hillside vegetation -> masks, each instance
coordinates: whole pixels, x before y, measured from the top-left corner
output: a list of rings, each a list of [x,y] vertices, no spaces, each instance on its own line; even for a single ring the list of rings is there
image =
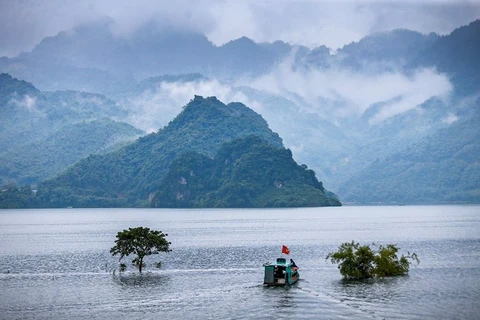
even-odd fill
[[[313,171],[308,169],[305,165],[299,166],[293,159],[290,150],[280,147],[275,147],[255,136],[249,136],[224,144],[213,159],[194,152],[184,154],[177,158],[170,167],[168,172],[160,184],[159,191],[155,194],[151,206],[158,207],[289,207],[340,206],[340,202],[335,198],[326,195],[322,183],[317,180]]]
[[[181,113],[163,129],[139,139],[135,142],[117,151],[104,155],[92,155],[78,163],[59,176],[40,185],[38,195],[45,206],[60,207],[70,206],[79,207],[140,206],[147,205],[147,201],[158,189],[160,182],[167,172],[169,166],[178,156],[186,152],[193,151],[212,158],[224,142],[250,135],[256,135],[277,147],[282,147],[282,139],[269,129],[265,119],[241,103],[224,104],[214,97],[206,98],[196,96],[185,107]]]

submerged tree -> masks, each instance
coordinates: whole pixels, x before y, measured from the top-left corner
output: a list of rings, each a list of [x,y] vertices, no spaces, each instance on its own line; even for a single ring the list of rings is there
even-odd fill
[[[124,257],[132,254],[136,256],[131,262],[138,267],[139,272],[142,272],[143,263],[144,257],[162,252],[167,252],[172,251],[168,248],[171,243],[164,238],[169,234],[165,234],[160,231],[152,230],[146,227],[138,227],[134,228],[130,228],[117,233],[117,240],[115,241],[116,245],[110,249],[110,253],[114,256],[120,253],[120,260]]]
[[[368,245],[361,246],[353,241],[350,243],[344,243],[338,247],[338,251],[329,253],[326,257],[327,261],[329,259],[333,264],[337,264],[341,274],[346,278],[355,279],[363,279],[377,277],[387,277],[407,274],[409,270],[410,265],[414,260],[418,265],[419,261],[416,253],[405,255],[398,258],[397,253],[399,249],[396,245],[390,244],[384,246],[380,245],[377,251],[372,250]]]

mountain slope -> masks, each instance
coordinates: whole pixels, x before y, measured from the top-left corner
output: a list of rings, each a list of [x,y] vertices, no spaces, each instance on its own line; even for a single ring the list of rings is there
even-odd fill
[[[274,147],[262,139],[255,136],[249,136],[223,144],[213,160],[197,153],[187,153],[180,156],[174,161],[160,184],[159,190],[155,195],[152,201],[153,207],[287,207],[328,206],[334,205],[339,206],[339,201],[326,195],[322,183],[315,178],[315,173],[304,166],[297,165],[288,149]]]
[[[282,141],[278,135],[270,130],[262,117],[241,103],[232,103],[225,105],[214,97],[206,98],[197,96],[184,107],[182,112],[162,130],[144,137],[118,151],[105,155],[95,155],[83,160],[56,178],[46,182],[40,186],[38,194],[47,206],[131,206],[146,202],[151,194],[156,191],[161,180],[167,172],[169,166],[180,154],[190,151],[195,151],[207,156],[212,157],[224,142],[253,134],[259,136],[273,145],[278,147],[282,146]]]
[[[453,123],[447,128],[443,129],[413,145],[405,151],[374,162],[359,174],[353,177],[338,191],[344,201],[365,203],[367,201],[371,203],[480,203],[480,165],[479,161],[480,147],[480,100],[477,100],[475,115]]]
[[[29,83],[15,79],[7,74],[0,74],[0,184],[10,183],[26,184],[34,184],[59,172],[82,158],[94,153],[103,152],[108,149],[114,148],[117,143],[124,143],[133,140],[144,133],[130,125],[112,120],[125,115],[114,102],[100,95],[70,91],[60,92],[41,92]]]
[[[116,122],[108,119],[78,122],[55,130],[43,139],[21,145],[10,151],[0,153],[0,182],[15,181],[18,185],[34,184],[52,177],[78,161],[92,154],[101,153],[114,150],[131,141],[135,137],[140,136],[143,132],[125,123]]]
[[[430,46],[420,52],[409,64],[409,68],[428,67],[435,67],[438,71],[448,73],[455,86],[455,91],[462,95],[467,95],[477,93],[480,87],[480,61],[479,57],[480,49],[480,20],[476,20],[468,25],[456,29],[448,35],[442,36]]]
[[[425,203],[448,202],[480,202],[478,195],[480,175],[476,161],[480,156],[478,112],[480,105],[478,98],[480,91],[480,60],[478,56],[480,49],[480,19],[455,30],[451,34],[439,37],[431,44],[416,54],[406,66],[407,70],[412,71],[420,68],[433,67],[438,71],[447,74],[454,87],[448,99],[431,98],[422,104],[383,123],[369,128],[364,140],[369,143],[359,148],[355,158],[360,159],[351,163],[358,168],[363,162],[364,168],[355,172],[336,189],[344,201],[367,203],[384,202]],[[370,163],[364,159],[377,157]]]

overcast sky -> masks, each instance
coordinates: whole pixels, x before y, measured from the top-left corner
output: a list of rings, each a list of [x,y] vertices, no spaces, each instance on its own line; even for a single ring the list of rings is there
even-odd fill
[[[246,36],[258,42],[281,40],[295,44],[302,44],[312,47],[324,45],[334,49],[361,38],[370,33],[398,28],[407,28],[425,33],[434,32],[446,34],[458,27],[480,18],[480,0],[442,0],[354,1],[319,1],[273,0],[139,0],[0,0],[0,56],[14,56],[23,51],[29,51],[46,36],[52,36],[63,30],[69,30],[77,25],[107,17],[113,20],[112,30],[117,36],[127,37],[144,23],[153,19],[161,24],[194,30],[205,34],[214,43],[219,45],[242,36]]]

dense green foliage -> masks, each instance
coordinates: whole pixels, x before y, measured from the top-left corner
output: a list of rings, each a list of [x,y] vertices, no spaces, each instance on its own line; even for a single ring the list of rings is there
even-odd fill
[[[170,243],[165,238],[169,234],[165,234],[160,231],[152,230],[146,227],[137,227],[135,228],[130,228],[117,233],[115,244],[115,246],[111,248],[110,252],[113,256],[120,255],[120,261],[124,256],[135,255],[135,258],[131,261],[138,269],[141,273],[144,263],[144,258],[150,255],[157,254],[161,252],[167,252],[172,251],[169,249]]]
[[[339,246],[338,251],[329,253],[325,258],[335,264],[337,264],[342,276],[349,279],[364,279],[376,277],[389,277],[403,275],[408,273],[410,265],[413,261],[418,264],[419,260],[416,254],[403,255],[399,258],[397,254],[399,250],[396,245],[390,244],[385,246],[380,245],[376,251],[371,248],[367,245],[361,245],[353,241],[350,243],[344,243]]]
[[[0,73],[0,101],[3,106],[7,104],[12,95],[22,96],[26,95],[30,95],[32,96],[36,95],[41,92],[31,84],[25,81],[15,79],[11,77],[11,75],[4,73]]]
[[[110,207],[139,206],[146,205],[149,196],[157,190],[161,180],[176,157],[188,151],[194,151],[212,157],[224,142],[251,134],[259,136],[278,147],[282,146],[282,141],[280,137],[269,129],[265,120],[259,115],[241,103],[232,103],[225,105],[214,97],[206,98],[196,96],[173,121],[160,131],[141,138],[134,143],[112,153],[104,155],[92,155],[75,165],[59,176],[40,185],[38,195],[44,206],[53,207]]]
[[[249,136],[224,144],[213,159],[196,153],[188,153],[179,157],[173,162],[161,183],[158,191],[152,201],[152,206],[159,207],[296,207],[341,205],[337,198],[327,196],[321,182],[316,179],[315,173],[304,166],[299,166],[293,159],[290,150],[273,146],[267,142],[255,136]]]
[[[5,209],[28,208],[33,208],[38,207],[38,202],[35,193],[32,189],[30,185],[26,185],[19,188],[13,185],[3,187],[0,191],[0,209]]]

